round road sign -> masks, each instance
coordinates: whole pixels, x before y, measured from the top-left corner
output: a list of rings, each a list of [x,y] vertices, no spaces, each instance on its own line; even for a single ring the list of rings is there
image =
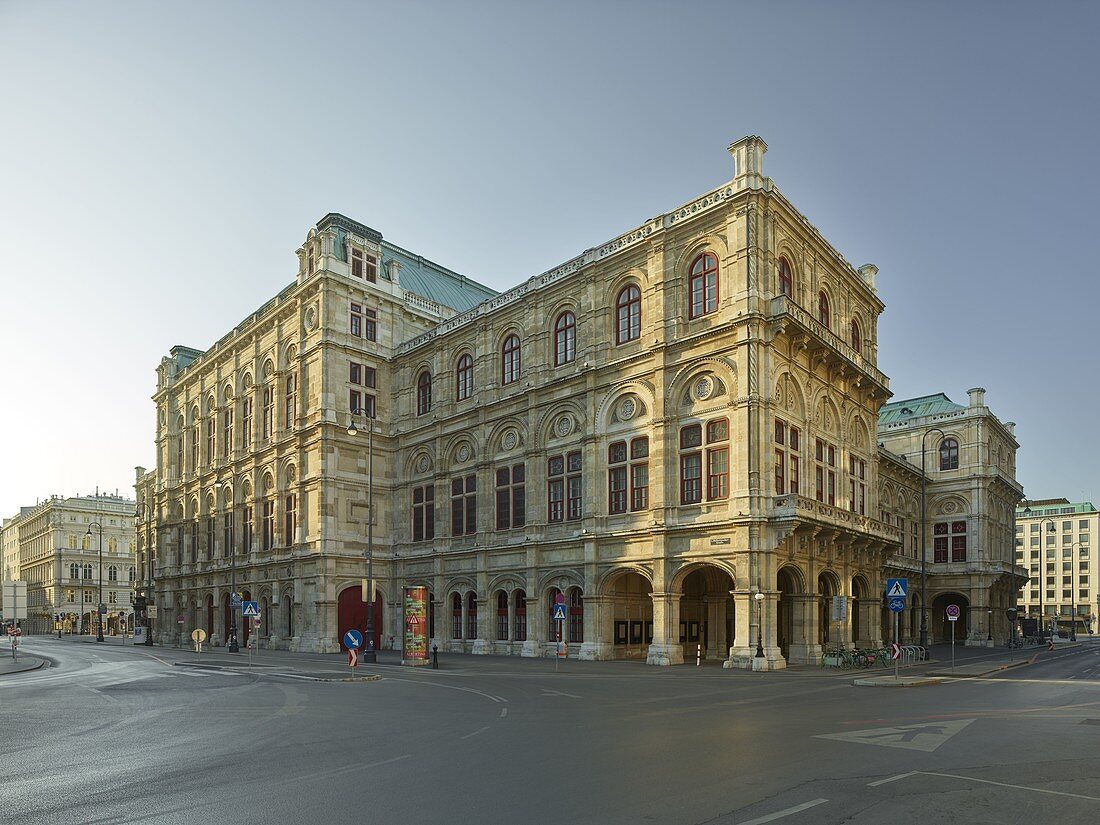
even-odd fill
[[[191,639],[197,642],[201,642],[205,641],[207,635],[204,629],[198,628],[192,631]]]
[[[960,614],[960,609],[958,605],[953,604],[949,604],[946,608],[946,616],[951,617],[957,618]]]

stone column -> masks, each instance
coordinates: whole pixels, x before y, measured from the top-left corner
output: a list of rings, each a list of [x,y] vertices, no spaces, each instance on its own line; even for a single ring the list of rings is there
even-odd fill
[[[753,648],[752,670],[775,670],[785,668],[787,664],[777,643],[779,591],[770,591],[765,593],[765,597],[762,601],[763,623],[762,648],[764,656],[759,658],[756,654],[756,647]],[[754,605],[760,613],[761,602]]]
[[[527,619],[527,639],[522,643],[521,656],[526,657],[538,657],[542,655],[547,633],[547,619],[548,613],[547,602],[542,598],[534,598],[528,597],[526,601]]]
[[[836,621],[832,623],[838,636],[837,641],[840,647],[847,649],[853,647],[852,609],[853,605],[851,597],[842,595],[841,598],[845,599],[845,619],[842,621]],[[830,617],[832,614],[832,603],[828,605],[830,612]]]
[[[816,595],[803,593],[791,595],[792,603],[791,639],[789,649],[789,658],[791,663],[802,664],[818,664],[821,654],[821,649],[818,639],[818,603]]]
[[[656,593],[652,593],[654,633],[653,641],[649,646],[646,663],[653,665],[671,665],[684,663],[683,648],[679,641],[679,623],[680,593]]]
[[[860,638],[855,640],[856,646],[863,647],[877,648],[882,647],[880,607],[878,603],[868,599],[863,599],[857,603],[856,608],[859,612]]]
[[[755,649],[755,641],[750,649],[750,640],[756,631],[756,614],[752,609],[753,591],[739,590],[733,593],[734,605],[734,638],[730,646],[728,657],[722,667],[748,669],[752,667],[751,659]]]
[[[584,641],[580,649],[579,658],[585,660],[609,660],[614,658],[613,639],[613,607],[612,598],[605,596],[584,596],[585,617],[584,628]]]

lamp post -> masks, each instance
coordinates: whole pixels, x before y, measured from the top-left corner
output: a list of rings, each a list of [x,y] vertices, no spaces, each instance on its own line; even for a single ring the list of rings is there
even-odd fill
[[[1046,562],[1045,556],[1046,552],[1045,542],[1043,540],[1043,532],[1042,525],[1049,524],[1051,533],[1055,530],[1055,524],[1053,519],[1048,517],[1040,520],[1040,533],[1039,594],[1039,620],[1040,638],[1046,635],[1045,625],[1044,604],[1044,573]],[[1031,513],[1031,508],[1027,505],[1024,510],[1024,516],[1029,517]]]
[[[92,522],[89,526],[86,535],[91,536],[93,526],[99,530],[99,542],[98,546],[99,564],[98,591],[97,618],[96,625],[97,629],[96,642],[104,642],[103,629],[103,618],[105,607],[103,600],[102,575],[103,571],[102,562],[103,562],[102,551],[103,526],[98,522]]]
[[[236,567],[235,563],[236,551],[231,542],[226,549],[230,553],[231,565],[231,591],[229,604],[230,614],[230,631],[227,646],[227,652],[239,653],[239,645],[237,635],[237,607],[235,603],[238,596],[236,588]],[[220,480],[216,480],[214,486],[216,493],[216,506],[219,499],[223,484]],[[232,518],[232,508],[225,517]]]
[[[758,618],[759,622],[758,627],[758,640],[755,658],[764,658],[762,643],[763,611],[763,602],[765,594],[759,591],[754,594],[754,598],[757,602],[759,609]]]
[[[355,436],[358,432],[353,416],[362,414],[368,419],[368,488],[367,563],[368,610],[365,631],[365,648],[362,655],[363,662],[376,663],[376,651],[374,641],[374,612],[375,592],[373,575],[373,444],[374,414],[360,408],[352,411],[352,417],[347,430],[348,435]]]
[[[150,540],[149,521],[149,512],[143,502],[142,506],[143,522],[145,530],[145,562],[147,586],[146,593],[146,608],[145,615],[146,637],[143,643],[147,646],[153,646],[153,624],[149,609],[153,595],[153,548]]]
[[[993,610],[988,608],[987,613],[987,641],[992,641],[992,622]]]
[[[938,433],[941,439],[946,438],[945,433],[939,428],[933,428],[923,433],[921,441],[921,595],[920,642],[921,647],[926,647],[928,643],[928,633],[926,587],[926,560],[927,552],[926,529],[926,471],[925,466],[926,438],[933,433]]]

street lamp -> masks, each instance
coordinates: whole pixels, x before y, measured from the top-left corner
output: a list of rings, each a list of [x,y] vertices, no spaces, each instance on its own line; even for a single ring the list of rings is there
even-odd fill
[[[352,417],[346,432],[350,437],[358,434],[354,416],[362,415],[368,419],[368,499],[367,506],[368,514],[367,537],[367,586],[369,603],[365,631],[365,648],[362,655],[363,662],[376,663],[376,653],[374,641],[374,606],[375,592],[373,576],[373,445],[374,416],[373,410],[369,413],[361,407],[352,411]]]
[[[1043,540],[1043,532],[1042,525],[1049,524],[1051,533],[1055,530],[1055,524],[1053,519],[1048,517],[1040,520],[1040,534],[1039,593],[1039,621],[1040,637],[1046,636],[1045,624],[1044,605],[1043,601],[1045,588],[1044,583],[1044,573],[1046,562],[1045,556],[1046,552],[1045,542]],[[1024,513],[1024,517],[1029,517],[1032,512],[1030,506],[1025,506]]]
[[[99,561],[97,618],[96,626],[97,630],[96,642],[104,642],[103,629],[103,619],[105,608],[103,601],[102,577],[103,569],[102,547],[103,527],[101,523],[97,522],[92,522],[87,530],[86,535],[90,537],[94,526],[99,532],[99,543],[98,547]]]
[[[992,622],[993,610],[988,608],[987,613],[987,641],[992,641]]]
[[[234,603],[238,596],[236,588],[236,567],[235,563],[236,551],[232,544],[225,549],[230,553],[231,561],[231,574],[230,615],[230,633],[227,646],[227,652],[238,653],[239,649],[236,618],[237,614],[237,608]],[[214,486],[216,492],[215,499],[215,507],[220,499],[220,492],[223,485],[221,481],[216,480]],[[232,509],[225,517],[232,518]]]
[[[765,597],[763,592],[758,591],[754,594],[754,598],[757,602],[759,607],[758,642],[755,658],[763,658],[764,654],[762,644],[763,610],[763,601]]]
[[[921,595],[920,645],[925,648],[928,643],[927,609],[926,592],[926,560],[927,552],[926,529],[926,471],[925,467],[926,439],[931,433],[939,433],[941,439],[947,438],[941,428],[933,428],[923,433],[921,441]]]

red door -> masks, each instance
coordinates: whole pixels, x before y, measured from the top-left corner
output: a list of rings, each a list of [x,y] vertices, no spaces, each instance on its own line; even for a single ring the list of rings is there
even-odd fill
[[[343,641],[344,634],[350,629],[357,629],[366,638],[367,609],[368,605],[362,598],[362,587],[357,585],[346,589],[340,593],[338,600],[338,632],[341,649],[346,650]],[[381,595],[376,592],[373,617],[375,650],[380,649],[380,642],[382,634],[382,602]]]

